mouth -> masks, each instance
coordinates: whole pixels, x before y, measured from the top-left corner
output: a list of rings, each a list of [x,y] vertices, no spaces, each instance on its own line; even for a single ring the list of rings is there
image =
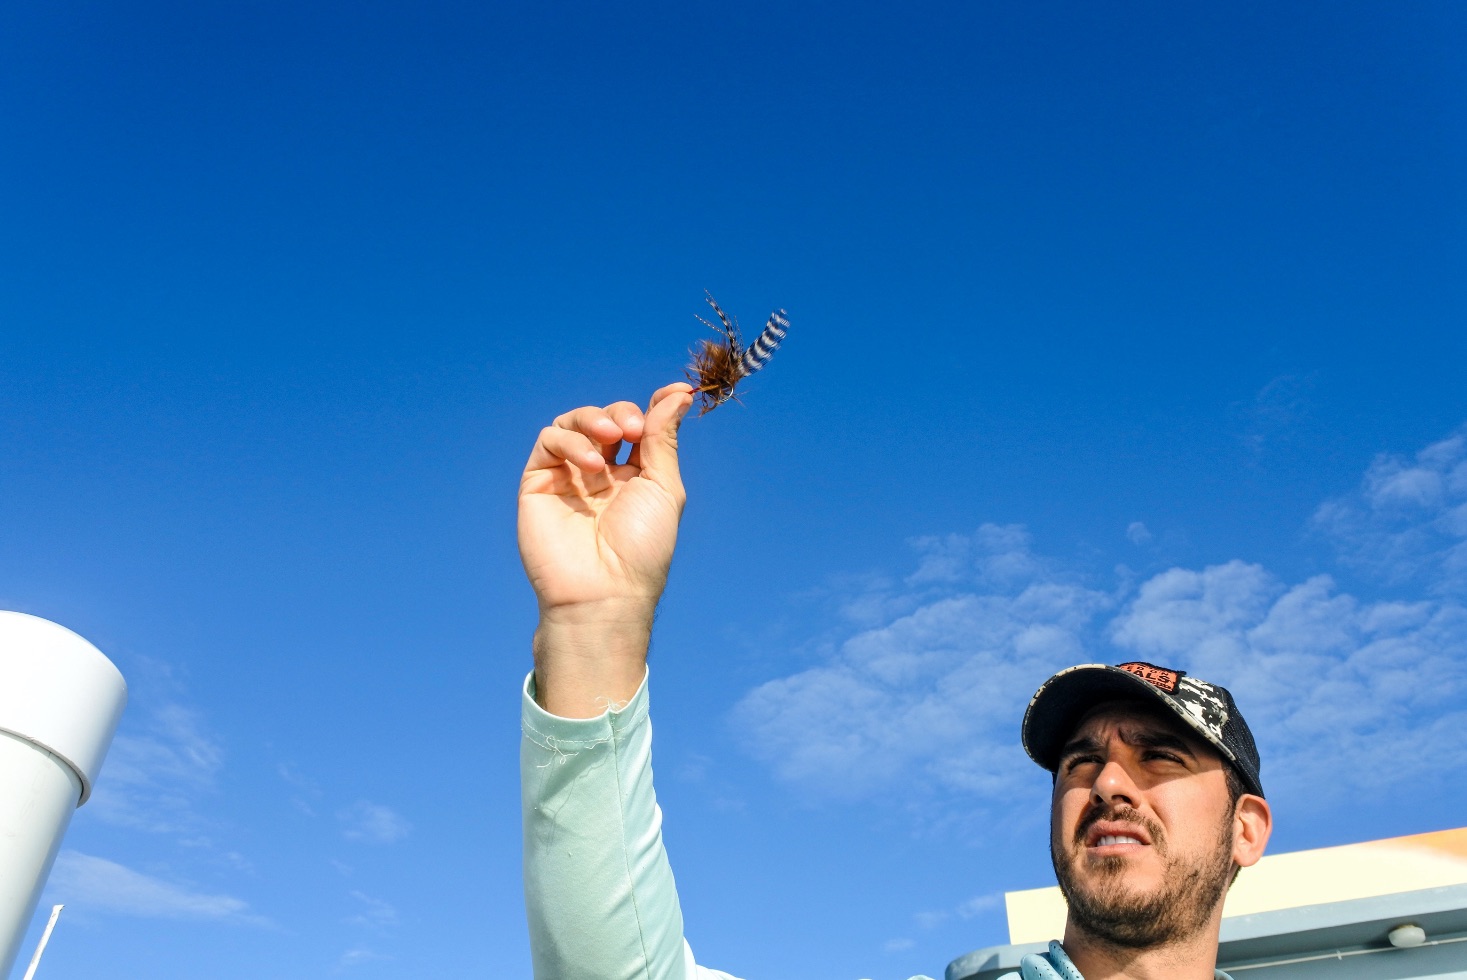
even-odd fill
[[[1088,853],[1097,857],[1132,854],[1151,845],[1150,835],[1141,826],[1102,821],[1091,826],[1085,837],[1085,848]]]
[[[1099,839],[1096,843],[1087,846],[1092,853],[1100,855],[1129,852],[1147,846],[1134,837],[1126,835],[1108,835]]]

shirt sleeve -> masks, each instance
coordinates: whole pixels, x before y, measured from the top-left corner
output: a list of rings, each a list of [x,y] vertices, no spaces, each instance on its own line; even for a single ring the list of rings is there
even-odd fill
[[[683,922],[671,868],[662,842],[661,814],[654,795],[651,764],[651,730],[646,679],[631,700],[592,719],[569,719],[549,714],[535,703],[532,673],[523,686],[521,761],[525,893],[535,979],[540,980],[736,980],[729,975],[697,966],[683,935]]]

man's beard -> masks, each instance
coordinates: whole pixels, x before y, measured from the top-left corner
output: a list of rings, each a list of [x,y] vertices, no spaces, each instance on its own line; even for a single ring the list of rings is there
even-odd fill
[[[1118,948],[1142,949],[1160,946],[1191,935],[1205,926],[1229,887],[1234,870],[1231,855],[1231,812],[1221,828],[1216,849],[1191,861],[1170,854],[1163,828],[1131,807],[1123,806],[1096,810],[1083,820],[1067,853],[1061,853],[1057,842],[1051,837],[1051,856],[1061,890],[1068,903],[1070,921],[1086,934]],[[1088,882],[1082,882],[1071,859],[1082,852],[1088,828],[1101,819],[1137,824],[1146,828],[1152,846],[1163,860],[1162,884],[1153,894],[1139,894],[1126,886],[1127,858],[1115,854],[1090,863],[1093,872]]]

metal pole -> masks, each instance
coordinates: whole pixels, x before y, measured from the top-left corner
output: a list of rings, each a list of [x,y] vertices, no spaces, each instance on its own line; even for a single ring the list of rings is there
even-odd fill
[[[58,904],[53,907],[50,917],[23,979],[24,980],[32,980],[55,925],[64,905]]]

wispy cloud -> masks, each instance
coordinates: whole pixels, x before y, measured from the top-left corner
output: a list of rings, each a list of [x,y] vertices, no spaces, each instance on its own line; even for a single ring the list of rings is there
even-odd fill
[[[957,906],[956,913],[961,919],[971,919],[987,913],[999,908],[1003,905],[1004,896],[1002,892],[992,892],[971,897]]]
[[[294,766],[289,763],[280,763],[277,767],[277,773],[284,782],[295,790],[291,799],[291,804],[306,815],[312,817],[316,815],[315,804],[319,803],[323,793],[318,783],[302,773]]]
[[[1246,404],[1234,407],[1241,410],[1244,428],[1242,439],[1245,446],[1255,454],[1260,454],[1275,443],[1288,442],[1302,423],[1306,422],[1311,412],[1311,396],[1315,381],[1313,375],[1282,374],[1270,380]]]
[[[1354,552],[1385,567],[1427,561],[1410,601],[1364,598],[1341,591],[1327,574],[1291,584],[1258,564],[1234,561],[1199,569],[1173,568],[1133,586],[1123,579],[1104,589],[1031,550],[1022,528],[985,525],[976,533],[915,541],[916,569],[898,588],[885,581],[867,608],[892,610],[888,618],[855,630],[818,664],[756,687],[737,704],[732,718],[752,751],[798,792],[845,798],[895,795],[909,800],[937,792],[1004,801],[1035,790],[1034,772],[1018,744],[1018,726],[1028,695],[1046,675],[1068,664],[1140,657],[1184,669],[1231,687],[1263,746],[1265,786],[1319,802],[1361,788],[1375,789],[1448,767],[1467,771],[1467,612],[1456,599],[1467,575],[1467,439],[1467,432],[1430,446],[1410,460],[1384,456],[1371,465],[1358,494],[1323,506],[1315,520]]]
[[[403,839],[409,834],[411,826],[407,820],[391,808],[384,805],[362,800],[338,812],[337,816],[342,825],[345,838],[352,841],[377,844],[388,844]]]
[[[139,693],[112,744],[87,812],[93,817],[123,827],[157,833],[196,833],[202,823],[198,808],[200,800],[214,790],[216,778],[225,761],[222,747],[206,728],[200,715],[183,701],[167,666],[146,660],[138,668],[142,676],[134,681],[134,691]]]
[[[1467,597],[1467,426],[1451,436],[1429,446],[1411,457],[1385,453],[1374,460],[1354,493],[1326,502],[1314,513],[1314,525],[1332,541],[1344,562],[1380,574],[1394,584],[1414,583],[1425,587],[1430,594]]]
[[[253,863],[244,855],[237,851],[221,849],[214,840],[206,836],[179,838],[177,844],[182,850],[198,852],[205,861],[215,866],[253,875],[255,871]]]
[[[915,913],[913,917],[914,922],[923,930],[929,930],[937,928],[949,920],[952,916],[952,911],[945,909],[926,910]]]
[[[367,963],[386,960],[392,958],[365,947],[354,947],[342,953],[334,967],[333,971],[338,973]]]
[[[358,911],[345,920],[349,924],[380,929],[395,926],[398,922],[398,914],[396,908],[386,901],[375,898],[357,890],[352,890],[347,894],[358,903]]]
[[[268,924],[268,920],[250,912],[248,903],[234,896],[202,892],[188,886],[148,875],[103,858],[68,850],[58,854],[47,889],[57,900],[84,910],[150,918],[209,920],[259,925]]]
[[[959,903],[954,908],[919,911],[913,915],[913,921],[923,930],[933,930],[955,918],[963,920],[971,920],[999,908],[1003,902],[1003,892],[995,892],[977,895]]]

